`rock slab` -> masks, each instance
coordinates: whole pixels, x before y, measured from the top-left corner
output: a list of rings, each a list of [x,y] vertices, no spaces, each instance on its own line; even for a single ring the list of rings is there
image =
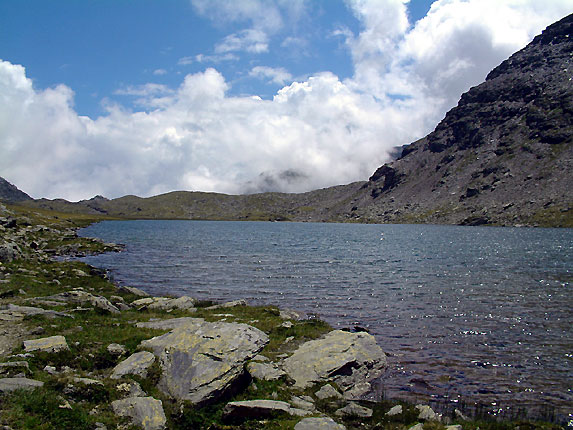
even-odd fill
[[[249,418],[268,418],[282,415],[301,416],[310,415],[312,412],[305,410],[294,408],[286,402],[271,400],[250,400],[248,401],[241,401],[231,402],[226,405],[223,411],[223,419],[227,421],[232,421],[241,420]]]
[[[16,377],[14,378],[4,378],[0,379],[0,392],[4,393],[14,391],[19,389],[28,390],[32,390],[41,387],[45,384],[43,382],[26,378]]]
[[[346,430],[346,427],[344,425],[336,423],[332,418],[326,417],[312,417],[310,418],[305,418],[300,421],[295,425],[294,430]]]
[[[111,377],[113,379],[118,379],[128,374],[140,376],[144,378],[147,377],[148,369],[152,366],[155,361],[155,355],[146,351],[142,351],[131,355],[131,356],[121,362],[113,369]]]
[[[133,397],[114,401],[111,404],[113,410],[116,415],[130,418],[132,423],[141,427],[145,430],[161,430],[166,427],[167,421],[161,401],[150,397]]]
[[[186,400],[196,404],[202,404],[216,399],[235,384],[244,373],[244,364],[257,355],[269,341],[268,336],[263,332],[246,324],[218,322],[206,322],[200,319],[186,318],[176,319],[161,322],[147,323],[144,327],[163,328],[167,325],[174,327],[169,333],[141,342],[142,347],[151,349],[160,360],[162,373],[158,386],[164,393],[178,400]]]
[[[24,341],[24,346],[25,352],[32,352],[36,351],[53,353],[62,351],[69,350],[68,345],[64,336],[58,335],[49,337]]]
[[[339,330],[335,330],[320,339],[307,342],[302,345],[289,357],[284,360],[282,367],[295,382],[295,387],[304,389],[322,381],[334,381],[343,391],[344,397],[350,399],[357,398],[371,389],[370,381],[380,376],[387,365],[385,354],[377,344],[373,336],[364,332],[352,333]]]

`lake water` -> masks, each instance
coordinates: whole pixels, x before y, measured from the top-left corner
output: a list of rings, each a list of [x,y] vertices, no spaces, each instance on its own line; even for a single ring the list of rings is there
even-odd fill
[[[188,295],[202,299],[227,300],[243,298],[254,304],[271,304],[319,316],[336,327],[365,326],[389,355],[390,369],[377,386],[377,395],[414,401],[429,401],[469,408],[477,403],[481,411],[508,417],[524,413],[561,422],[573,421],[573,274],[573,229],[533,229],[415,225],[367,225],[343,224],[182,221],[111,221],[96,224],[82,230],[80,234],[127,245],[126,252],[87,257],[88,263],[109,269],[117,282],[141,288],[154,295]]]

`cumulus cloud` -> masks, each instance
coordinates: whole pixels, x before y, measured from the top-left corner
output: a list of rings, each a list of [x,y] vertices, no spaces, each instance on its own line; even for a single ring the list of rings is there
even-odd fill
[[[276,84],[283,85],[287,82],[292,80],[292,75],[282,67],[278,68],[274,68],[265,66],[256,66],[249,72],[249,76],[267,80],[268,81]]]
[[[404,2],[396,0],[348,0],[348,5],[362,24],[356,35],[347,29],[339,32],[353,56],[354,77],[344,80],[326,71],[294,83],[286,71],[262,66],[250,70],[251,75],[286,83],[270,101],[254,96],[229,96],[227,80],[215,68],[187,75],[177,89],[154,84],[121,88],[120,95],[134,97],[143,108],[134,112],[117,103],[107,105],[107,115],[95,119],[77,115],[73,106],[74,91],[65,85],[44,89],[34,88],[23,67],[0,60],[0,174],[35,197],[61,197],[76,200],[99,194],[115,197],[130,193],[146,196],[178,189],[229,192],[278,190],[296,192],[368,178],[385,160],[394,146],[410,142],[431,130],[449,108],[455,105],[461,93],[482,80],[488,71],[516,50],[521,48],[547,25],[570,12],[572,0],[556,0],[541,6],[537,0],[436,0],[427,16],[413,25],[408,23]],[[225,5],[239,5],[240,12],[229,11],[229,19],[244,20],[253,28],[257,13],[248,14],[243,6],[249,4],[255,9],[267,1],[220,2]],[[221,49],[220,56],[234,55],[232,50]],[[207,7],[211,2],[196,1],[196,7]]]

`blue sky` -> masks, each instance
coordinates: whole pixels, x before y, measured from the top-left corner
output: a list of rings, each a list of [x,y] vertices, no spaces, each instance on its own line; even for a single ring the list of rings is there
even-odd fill
[[[37,87],[44,88],[64,83],[74,89],[76,110],[79,114],[94,117],[106,114],[102,107],[102,99],[109,98],[128,104],[129,100],[116,94],[128,87],[152,82],[177,87],[185,74],[198,72],[210,66],[216,67],[232,85],[228,94],[251,94],[271,99],[282,84],[248,75],[252,67],[261,66],[286,69],[293,77],[302,78],[321,71],[331,71],[342,79],[352,76],[353,69],[349,51],[345,48],[343,38],[332,35],[338,28],[347,27],[356,33],[360,25],[343,1],[331,0],[314,1],[304,6],[307,17],[285,22],[284,27],[270,37],[268,51],[260,53],[247,53],[232,60],[213,59],[198,61],[197,56],[214,57],[217,44],[227,36],[242,30],[244,21],[228,22],[222,25],[200,14],[189,0],[160,1],[156,0],[62,0],[58,1],[32,0],[6,0],[0,3],[0,54],[2,59],[26,66],[27,73]],[[431,5],[431,0],[413,0],[407,6],[412,22],[423,17]],[[294,50],[285,56],[282,46],[289,37],[292,41]],[[304,40],[304,44],[296,44],[297,40]]]
[[[274,190],[294,192],[366,179],[387,157],[393,146],[411,142],[429,132],[468,88],[482,81],[489,70],[527,43],[546,26],[573,11],[573,0],[362,0],[137,0],[2,0],[0,6],[0,92],[5,108],[0,107],[0,174],[36,197],[63,197],[76,200],[99,194],[114,197],[130,193],[144,196],[180,189],[235,193]]]

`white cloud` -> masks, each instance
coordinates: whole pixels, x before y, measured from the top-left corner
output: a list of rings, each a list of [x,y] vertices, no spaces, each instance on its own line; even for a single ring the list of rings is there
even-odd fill
[[[465,90],[481,81],[489,70],[526,43],[545,26],[571,11],[572,0],[554,0],[544,6],[533,0],[442,0],[435,2],[428,16],[412,26],[408,25],[403,2],[394,0],[348,2],[362,25],[360,33],[342,32],[354,61],[355,75],[342,82],[332,73],[321,73],[299,82],[291,82],[287,71],[260,66],[251,70],[252,75],[289,83],[269,101],[255,96],[235,97],[227,95],[229,84],[215,68],[188,75],[176,90],[156,84],[122,88],[121,94],[136,97],[145,110],[132,113],[118,104],[109,104],[107,115],[96,119],[79,116],[73,109],[73,90],[63,85],[43,90],[34,88],[23,67],[0,61],[0,175],[36,197],[88,198],[97,194],[115,197],[126,194],[150,195],[177,189],[213,191],[233,193],[241,192],[246,183],[251,191],[271,187],[285,191],[302,191],[366,178],[386,160],[388,150],[394,146],[410,142],[431,130]],[[216,57],[233,56],[234,51],[220,52]],[[207,57],[197,56],[192,61],[208,61]],[[245,20],[246,12],[236,13]],[[228,5],[244,2],[222,2]],[[263,3],[254,1],[254,7]]]
[[[153,71],[153,75],[159,76],[164,75],[166,75],[168,73],[167,70],[163,69],[160,68]]]
[[[265,66],[256,66],[249,72],[249,76],[267,80],[270,82],[277,84],[282,85],[292,80],[292,75],[282,67],[278,68],[274,68]]]
[[[222,54],[237,51],[246,51],[246,52],[259,54],[268,51],[268,43],[269,41],[266,33],[259,30],[251,29],[248,29],[226,36],[223,40],[215,46],[215,54]]]
[[[189,65],[193,63],[194,62],[193,57],[189,56],[186,56],[179,59],[177,64],[180,65]]]

